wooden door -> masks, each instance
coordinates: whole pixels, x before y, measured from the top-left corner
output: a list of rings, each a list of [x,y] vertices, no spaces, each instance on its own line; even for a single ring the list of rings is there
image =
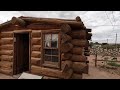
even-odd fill
[[[24,72],[25,71],[29,71],[29,33],[25,33],[21,34],[17,33],[19,34],[14,34],[14,74],[18,74]]]

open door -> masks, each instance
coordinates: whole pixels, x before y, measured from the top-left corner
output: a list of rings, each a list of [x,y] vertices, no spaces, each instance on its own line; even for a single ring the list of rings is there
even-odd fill
[[[14,75],[17,74],[27,71],[29,71],[29,58],[30,60],[29,55],[29,50],[30,52],[29,47],[29,40],[30,42],[29,37],[29,33],[15,33],[14,36],[14,64],[13,73]]]

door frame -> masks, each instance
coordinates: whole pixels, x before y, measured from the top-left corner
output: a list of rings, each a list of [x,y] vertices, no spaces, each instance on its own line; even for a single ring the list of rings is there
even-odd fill
[[[15,71],[16,66],[15,59],[16,61],[15,56],[15,52],[16,54],[15,49],[15,42],[14,44],[15,38],[15,34],[21,34],[28,33],[29,35],[29,74],[31,71],[31,49],[32,51],[31,47],[32,47],[31,41],[32,35],[31,34],[32,30],[28,29],[30,30],[14,30],[13,33],[13,74],[14,76],[16,72]]]

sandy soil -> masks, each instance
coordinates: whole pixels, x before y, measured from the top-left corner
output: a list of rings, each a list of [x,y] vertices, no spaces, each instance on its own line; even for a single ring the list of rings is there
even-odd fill
[[[89,58],[88,56],[89,62],[89,74],[83,74],[83,79],[120,79],[120,74],[117,74],[116,71],[119,70],[120,73],[120,70],[118,69],[114,70],[109,69],[109,70],[105,68],[104,68],[99,67],[102,66],[103,63],[101,62],[99,62],[97,67],[95,67],[95,64],[93,58],[94,60],[94,56],[92,54]],[[99,57],[100,59],[100,56]],[[102,65],[100,65],[100,64],[101,64]]]

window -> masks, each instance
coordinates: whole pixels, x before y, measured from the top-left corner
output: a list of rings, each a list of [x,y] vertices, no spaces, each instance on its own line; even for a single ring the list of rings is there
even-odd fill
[[[59,43],[60,39],[59,41],[59,33],[55,32],[57,33],[52,33],[54,32],[50,33],[43,33],[43,65],[49,67],[53,67],[60,68],[60,56]]]

